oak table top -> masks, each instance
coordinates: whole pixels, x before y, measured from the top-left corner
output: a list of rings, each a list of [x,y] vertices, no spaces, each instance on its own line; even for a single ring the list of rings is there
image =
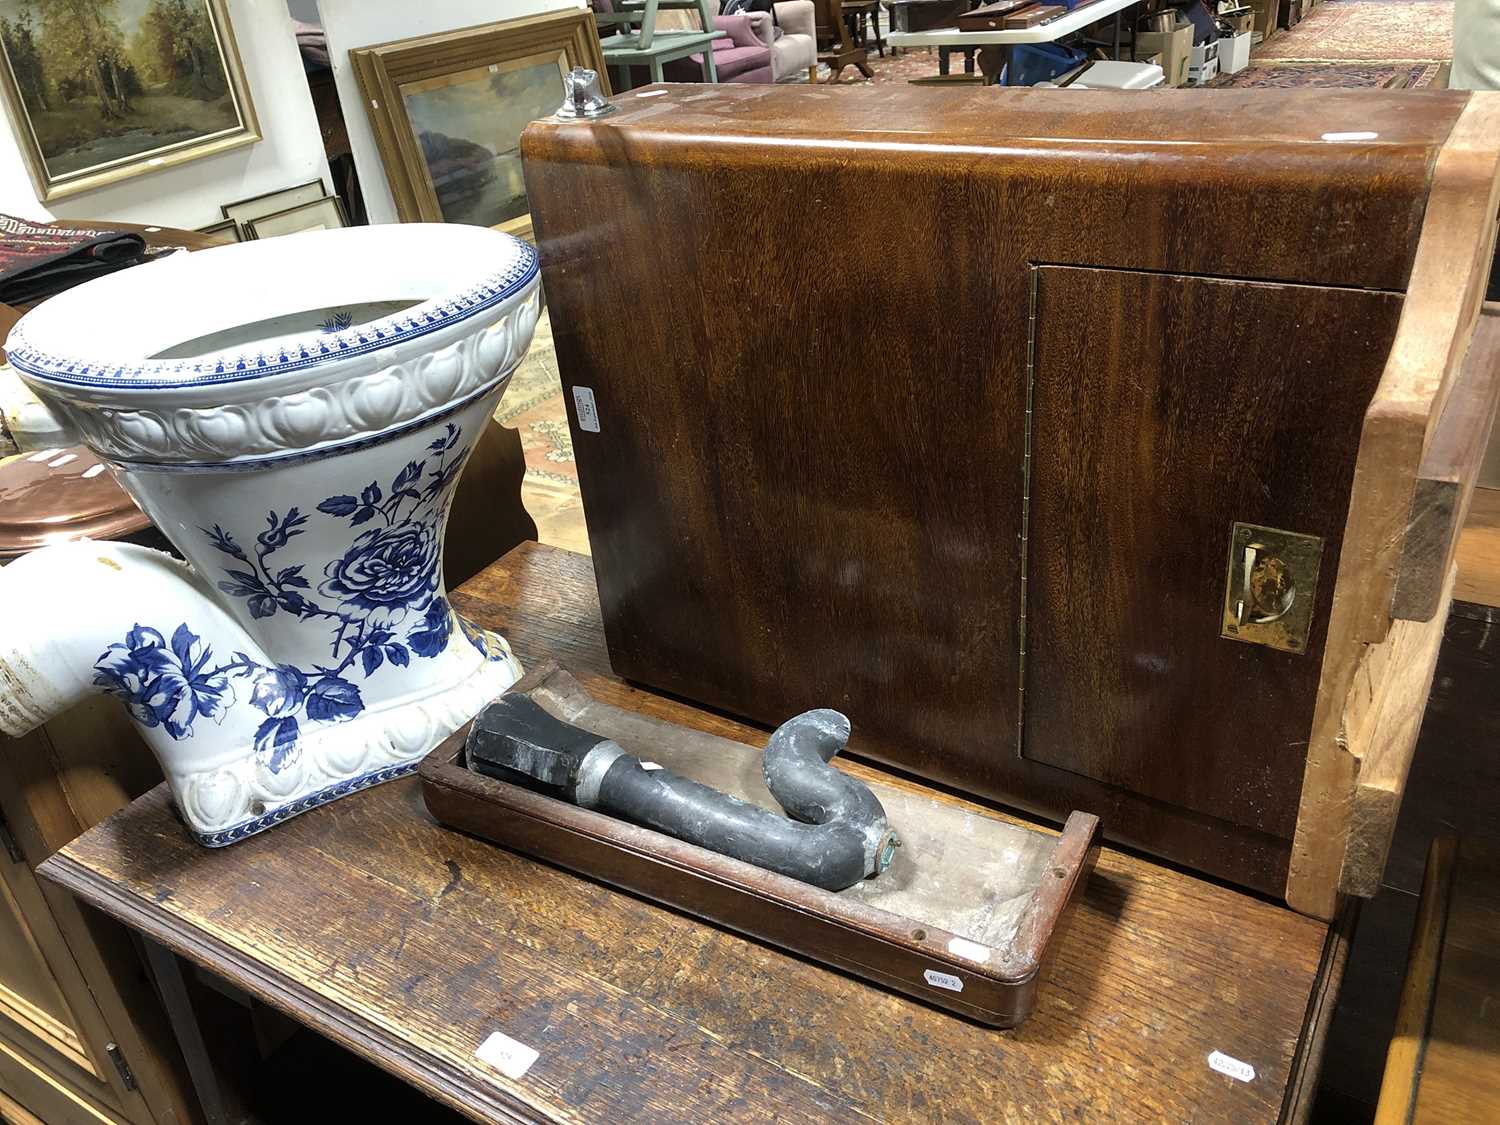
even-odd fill
[[[345,798],[224,850],[204,850],[188,839],[162,785],[50,858],[40,870],[104,911],[477,1120],[654,1121],[1038,1120],[1059,1119],[1265,1121],[1298,1114],[1308,1093],[1319,1012],[1329,1007],[1342,962],[1329,927],[1273,904],[1109,848],[1065,925],[1033,1016],[1015,1032],[988,1030],[824,968],[438,826],[426,811],[415,778]],[[758,745],[763,732],[628,686],[609,673],[591,566],[587,557],[525,543],[454,593],[459,610],[506,635],[524,663],[555,657],[599,698]],[[474,1054],[497,1031],[540,1052],[521,1079],[509,1079]],[[1248,1082],[1214,1071],[1207,1061],[1215,1050],[1254,1067]]]

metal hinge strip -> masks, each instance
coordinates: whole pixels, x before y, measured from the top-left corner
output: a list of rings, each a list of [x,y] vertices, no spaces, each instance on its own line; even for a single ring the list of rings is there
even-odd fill
[[[132,1071],[118,1045],[111,1041],[105,1048],[106,1052],[115,1066],[126,1089],[131,1090],[137,1089],[137,1083]]]
[[[1018,618],[1018,671],[1016,741],[1017,756],[1024,756],[1024,741],[1029,555],[1030,492],[1032,461],[1033,404],[1038,293],[1040,268],[1032,264],[1029,268],[1029,300],[1026,351],[1024,430],[1023,434],[1021,530],[1019,536],[1019,582],[1020,594]]]
[[[0,812],[0,846],[3,846],[11,861],[17,864],[24,864],[26,860],[5,819],[3,812]]]

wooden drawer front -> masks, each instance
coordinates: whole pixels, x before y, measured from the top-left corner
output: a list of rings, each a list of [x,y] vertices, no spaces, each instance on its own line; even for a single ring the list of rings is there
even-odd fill
[[[1383,292],[1048,265],[1035,270],[1026,649],[1023,676],[1022,756],[1194,811],[1288,838],[1293,828],[1361,423],[1394,335],[1402,298]],[[1305,656],[1223,638],[1220,631],[1231,527],[1236,520],[1318,536],[1324,541],[1311,634]]]

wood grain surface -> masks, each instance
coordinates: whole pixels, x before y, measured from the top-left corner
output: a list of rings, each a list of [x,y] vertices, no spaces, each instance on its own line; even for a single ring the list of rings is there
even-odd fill
[[[1032,421],[1024,755],[1285,840],[1293,833],[1353,463],[1365,405],[1380,375],[1401,307],[1400,296],[1359,290],[1227,281],[1128,271],[1043,267],[1038,270]],[[1304,653],[1224,639],[1219,630],[1232,528],[1236,520],[1318,537],[1324,544],[1316,587],[1305,575],[1297,596],[1314,598],[1313,627]],[[1212,324],[1216,345],[1206,349],[1194,326]]]
[[[1444,934],[1449,912],[1458,838],[1445,835],[1431,841],[1418,911],[1412,933],[1395,1028],[1390,1041],[1375,1117],[1375,1125],[1410,1125],[1432,1014]]]
[[[1493,999],[1500,987],[1500,959],[1493,939],[1500,928],[1500,852],[1491,841],[1467,837],[1438,837],[1430,849],[1419,912],[1375,1119],[1377,1125],[1444,1125],[1455,1122],[1487,1122],[1500,1119],[1500,1018]]]
[[[65,849],[42,869],[89,901],[479,1120],[796,1121],[1275,1120],[1282,1112],[1305,1015],[1319,980],[1327,927],[1277,906],[1108,848],[1072,914],[1031,1019],[1015,1032],[992,1031],[437,826],[427,814],[414,778],[348,797],[227,849],[209,851],[192,844],[159,788]],[[598,698],[756,744],[765,733],[628,686],[608,672],[591,566],[585,558],[526,543],[454,595],[460,611],[507,634],[523,662],[557,658]],[[475,1058],[473,1050],[495,1030],[536,1048],[541,1056],[524,1078],[510,1081]],[[1210,1070],[1206,1056],[1216,1049],[1253,1065],[1255,1080],[1243,1083]]]
[[[1286,887],[1287,901],[1302,911],[1328,919],[1336,907],[1355,804],[1357,778],[1367,746],[1347,739],[1345,710],[1370,647],[1390,644],[1393,603],[1420,466],[1438,429],[1444,405],[1457,380],[1483,300],[1496,234],[1495,218],[1500,199],[1500,93],[1478,93],[1467,102],[1433,163],[1431,184],[1396,337],[1363,426],[1331,614]]]
[[[1284,894],[1304,777],[1321,796],[1306,805],[1304,908],[1331,919],[1354,781],[1333,740],[1308,774],[1309,680],[1319,660],[1258,659],[1242,642],[1219,638],[1223,589],[1199,572],[1199,547],[1224,553],[1237,504],[1290,531],[1307,515],[1329,542],[1340,538],[1361,431],[1349,418],[1369,405],[1424,230],[1431,245],[1421,277],[1436,284],[1440,228],[1451,261],[1474,257],[1496,144],[1467,94],[1350,96],[1348,91],[1222,91],[1154,115],[1120,92],[944,89],[738,89],[730,85],[628,92],[615,115],[586,125],[537,121],[522,135],[528,186],[564,386],[594,394],[600,427],[573,434],[613,666],[623,677],[764,723],[811,706],[839,705],[865,733],[868,756],[950,786],[1052,816],[1092,811],[1112,839],[1272,895]],[[1171,449],[1174,524],[1136,495],[1140,525],[1090,537],[1085,512],[1065,505],[1027,523],[1025,457],[1036,454],[1035,487],[1064,459],[1026,441],[1029,287],[1034,265],[1200,278],[1200,287],[1269,285],[1263,300],[1178,305],[1177,337],[1137,348],[1141,365],[1168,358],[1196,385],[1137,395],[1117,437],[1122,448],[1169,395],[1200,401],[1193,446]],[[1021,564],[1029,536],[1074,543],[1080,581],[1108,574],[1141,590],[1142,603],[1104,622],[1098,589],[1057,588],[1056,614],[1099,636],[1054,699],[1043,679],[1030,694],[1057,721],[1021,753]],[[1406,388],[1423,388],[1432,349],[1467,341],[1460,284],[1427,303],[1433,327],[1408,331]],[[1096,310],[1051,328],[1103,365],[1116,345]],[[1398,542],[1425,431],[1383,501],[1397,516],[1376,529]],[[1239,673],[1255,703],[1249,736],[1237,741],[1224,704]],[[808,255],[838,262],[839,285],[808,283]],[[1184,641],[1170,677],[1150,670],[1166,635]],[[1328,558],[1318,636],[1328,619],[1339,568]],[[1214,397],[1240,407],[1215,444]],[[1426,203],[1436,167],[1447,209],[1440,220]],[[1182,723],[1188,698],[1203,688],[1215,700]],[[1162,621],[1142,623],[1152,594],[1166,595]],[[1166,327],[1167,303],[1131,311]],[[1247,403],[1277,418],[1256,430]],[[1054,436],[1086,423],[1054,418]],[[1137,295],[1168,303],[1165,285]],[[1337,658],[1356,660],[1343,632]],[[1324,681],[1341,699],[1350,679]]]
[[[1441,586],[1439,606],[1430,621],[1395,620],[1385,644],[1367,647],[1364,663],[1349,692],[1343,725],[1349,744],[1363,748],[1354,796],[1340,885],[1349,893],[1369,898],[1379,891],[1429,696],[1449,614],[1455,572],[1450,568],[1449,579]]]
[[[1460,838],[1455,859],[1426,1044],[1421,1060],[1421,1073],[1410,1120],[1417,1125],[1500,1120],[1500,1015],[1494,999],[1500,988],[1500,958],[1494,937],[1500,930],[1500,852],[1492,845]]]
[[[1392,616],[1400,620],[1427,621],[1438,615],[1439,604],[1459,547],[1460,533],[1466,522],[1500,398],[1500,303],[1487,301],[1476,324],[1454,390],[1447,400],[1442,417],[1428,444],[1416,479],[1401,563],[1392,598]]]
[[[1467,519],[1455,556],[1458,572],[1454,593],[1454,599],[1486,606],[1500,607],[1500,489],[1477,487],[1473,492]]]

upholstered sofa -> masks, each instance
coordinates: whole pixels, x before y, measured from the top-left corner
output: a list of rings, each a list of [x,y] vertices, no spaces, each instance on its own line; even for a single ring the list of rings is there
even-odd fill
[[[770,16],[766,12],[730,15],[715,15],[714,28],[726,35],[711,42],[719,82],[766,83],[774,82],[772,46],[765,32],[770,26]],[[665,64],[663,70],[667,80],[677,82],[699,82],[703,80],[703,57],[700,53]]]
[[[812,80],[817,54],[814,0],[784,0],[773,5],[776,26],[781,33],[772,45],[772,68],[774,81]]]
[[[725,32],[727,37],[714,41],[714,63],[721,82],[762,83],[808,79],[817,63],[814,0],[785,0],[774,5],[774,22],[771,13],[761,12],[715,16],[715,29]],[[702,82],[702,54],[666,64],[664,72],[671,81]],[[679,29],[698,28],[698,14],[683,10],[670,10],[659,13],[657,27]],[[719,0],[711,0],[712,7],[717,12]]]

